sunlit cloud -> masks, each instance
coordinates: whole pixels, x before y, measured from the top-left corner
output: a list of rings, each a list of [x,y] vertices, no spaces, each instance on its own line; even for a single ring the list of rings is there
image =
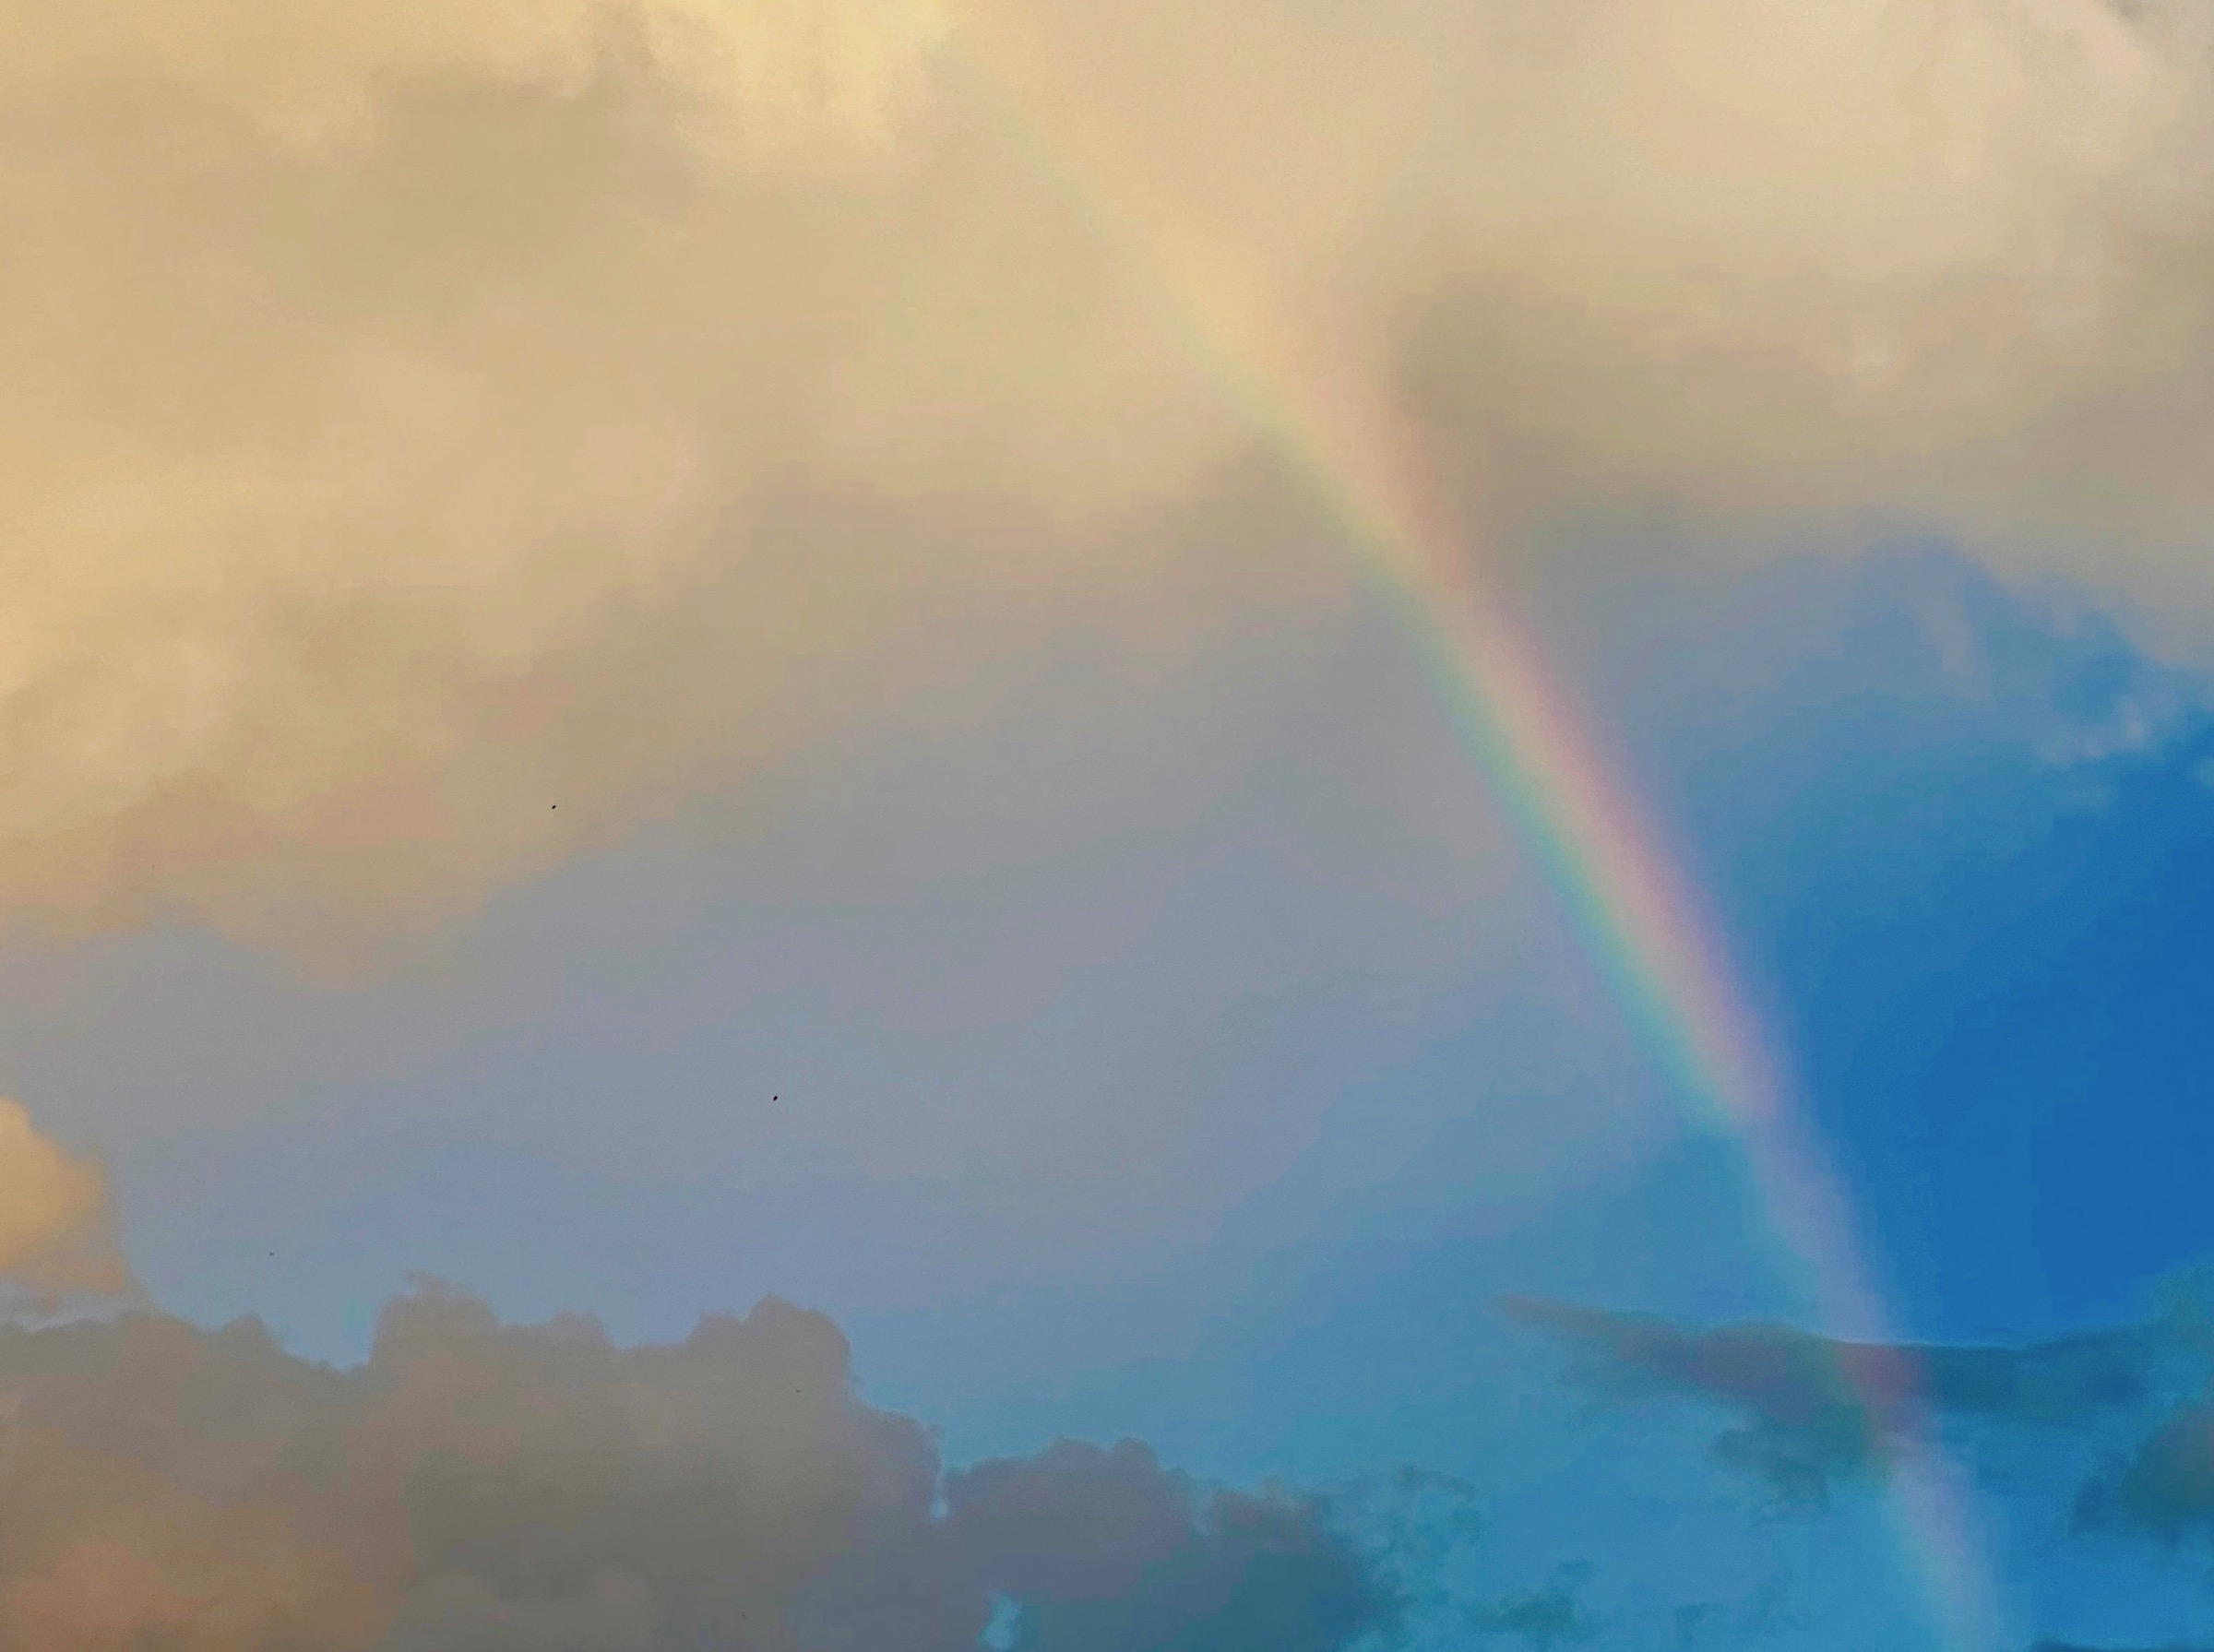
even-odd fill
[[[0,1098],[0,1281],[25,1288],[42,1300],[78,1294],[116,1296],[130,1289],[130,1275],[113,1241],[104,1172],[98,1164],[74,1156],[36,1128],[20,1104]]]
[[[312,7],[200,0],[172,6],[0,8],[0,99],[18,135],[0,181],[19,241],[5,279],[11,608],[0,646],[0,911],[73,928],[180,909],[241,933],[302,941],[432,920],[696,795],[739,785],[769,755],[991,650],[1068,624],[1187,632],[1288,573],[1268,554],[1302,489],[1280,475],[1242,513],[1193,488],[1256,435],[1148,285],[1149,246],[1104,241],[1044,128],[1010,111],[958,8],[888,0]],[[2088,581],[2192,646],[2207,610],[2189,533],[2204,498],[2206,123],[2201,9],[1851,5],[1806,15],[1719,0],[1685,6],[1268,8],[1226,2],[1196,9],[1037,7],[1035,21],[1151,153],[1190,155],[1191,200],[1411,412],[1411,437],[1510,552],[1523,522],[1659,501],[1766,542],[1806,521],[1951,521],[2009,567]],[[1208,530],[1196,545],[1161,511],[1187,495]]]

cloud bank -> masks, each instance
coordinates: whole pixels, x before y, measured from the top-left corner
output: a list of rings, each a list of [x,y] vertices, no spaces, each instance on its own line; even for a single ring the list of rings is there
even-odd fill
[[[292,1359],[250,1320],[210,1333],[155,1313],[40,1329],[0,1327],[0,1638],[22,1652],[486,1652],[568,1647],[647,1652],[698,1648],[968,1648],[996,1620],[1018,1646],[1048,1652],[1261,1647],[1327,1652],[1397,1625],[1401,1587],[1315,1498],[1206,1491],[1166,1470],[1136,1442],[1107,1450],[1071,1444],[945,1475],[920,1424],[855,1400],[845,1339],[822,1317],[771,1301],[742,1318],[709,1317],[681,1345],[617,1348],[589,1320],[511,1327],[467,1296],[428,1286],[387,1307],[369,1361],[342,1372]]]
[[[1137,660],[1230,615],[1267,615],[1314,499],[1294,478],[1231,464],[1259,437],[1147,281],[1145,236],[1110,238],[1052,141],[967,42],[970,14],[922,0],[404,0],[373,8],[227,0],[85,7],[0,2],[0,198],[17,237],[0,288],[8,613],[0,633],[0,921],[82,928],[179,911],[241,933],[305,942],[426,921],[696,796],[724,791],[859,708],[922,704],[948,719],[990,703],[990,660],[1080,623]],[[1931,521],[1973,534],[2010,568],[2083,579],[2199,646],[2214,615],[2207,564],[2208,23],[2201,0],[2116,12],[2087,0],[1854,0],[1806,13],[1739,0],[1346,6],[1234,0],[1107,8],[1034,0],[1034,30],[1294,301],[1407,398],[1433,461],[1500,546],[1554,545],[1534,523],[1656,505],[1695,513],[1708,540],[1786,538],[1814,522]]]

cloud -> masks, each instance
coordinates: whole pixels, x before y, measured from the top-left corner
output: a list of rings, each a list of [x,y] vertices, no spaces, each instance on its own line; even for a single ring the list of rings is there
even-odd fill
[[[1077,527],[1084,496],[1129,501],[1193,426],[1191,378],[1166,346],[1132,335],[1133,304],[1083,226],[937,72],[945,22],[925,0],[487,0],[361,8],[216,0],[86,13],[18,0],[0,6],[0,109],[19,137],[0,174],[0,197],[24,230],[0,305],[10,613],[0,637],[0,918],[81,928],[179,910],[243,933],[305,942],[433,918],[700,790],[715,790],[901,682],[900,638],[1029,633],[1074,579],[1102,612],[1147,589],[1146,549]]]
[[[701,120],[720,120],[751,148],[784,158],[822,146],[874,142],[916,72],[916,53],[943,35],[946,21],[931,0],[848,0],[813,18],[787,0],[726,6],[714,0],[465,0],[439,8],[401,5],[366,15],[336,4],[283,5],[278,0],[202,0],[183,8],[129,0],[91,16],[36,4],[11,4],[0,17],[6,86],[18,99],[99,86],[125,91],[155,84],[186,95],[205,111],[241,118],[275,136],[313,149],[346,145],[373,137],[389,84],[449,74],[573,95],[584,89],[608,51],[621,48],[694,90]]]
[[[2214,1344],[2208,1341],[2202,1274],[2172,1282],[2159,1312],[2136,1324],[2017,1347],[1851,1344],[1767,1323],[1691,1330],[1651,1317],[1526,1299],[1508,1303],[1509,1314],[1565,1347],[1566,1383],[1620,1404],[1679,1401],[1732,1419],[1709,1443],[1717,1468],[1756,1483],[1768,1496],[1752,1525],[1771,1535],[1795,1528],[1815,1549],[1850,1544],[1858,1516],[1894,1517],[1882,1493],[1902,1435],[1933,1446],[1965,1532],[1971,1531],[2025,1645],[2032,1624],[2044,1633],[2032,1652],[2079,1652],[2156,1644],[2162,1633],[2188,1645],[2204,1616],[2196,1568],[2173,1564],[2214,1543]],[[1572,1590],[1514,1597],[1533,1627],[1574,1622]],[[1853,1483],[1880,1496],[1842,1505],[1820,1527],[1774,1523],[1771,1515],[1822,1515]],[[1680,1645],[1700,1644],[1714,1607],[1692,1604],[1676,1614]],[[1766,1628],[1780,1627],[1770,1602],[1756,1615]],[[1669,1494],[1678,1509],[1700,1501],[1682,1488]],[[1850,1606],[1834,1595],[1821,1610],[1824,1620]]]
[[[1651,6],[1618,0],[1339,8],[1233,0],[1182,8],[1154,0],[1105,23],[1059,21],[1065,59],[1092,65],[1102,96],[1180,165],[1177,180],[1307,292],[1410,399],[1431,463],[1460,485],[1472,520],[1525,554],[1591,558],[1582,529],[1627,518],[1637,531],[1607,536],[1619,555],[1683,558],[1909,532],[1964,535],[2012,576],[2086,584],[2171,645],[2203,650],[2214,606],[2200,552],[2213,499],[2198,464],[2214,403],[2214,174],[2208,166],[2214,13],[2198,1],[2007,0],[1996,5],[1855,0],[1809,12],[1732,0]]]
[[[184,1652],[366,1644],[375,1602],[337,1554],[304,1542],[277,1510],[195,1498],[132,1462],[19,1421],[9,1424],[5,1472],[11,1545],[0,1590],[0,1619],[9,1644],[37,1652],[98,1652],[155,1646]]]
[[[76,1157],[38,1131],[20,1104],[0,1098],[0,1280],[12,1281],[44,1298],[78,1294],[118,1295],[130,1289],[130,1276],[113,1238],[105,1174],[98,1164]]]
[[[1089,198],[1117,181],[1065,177],[1051,109],[1024,115],[955,8],[922,0],[401,0],[374,8],[223,0],[80,8],[0,3],[1,203],[18,232],[0,291],[10,613],[0,632],[0,921],[79,928],[175,913],[305,945],[426,921],[696,797],[726,791],[863,708],[958,719],[993,704],[993,660],[1084,624],[1137,661],[1282,600],[1310,492],[1285,472],[1235,466],[1259,432],[1152,283],[1147,224],[1116,242]],[[1804,519],[1928,519],[1974,533],[2011,567],[2074,576],[2203,642],[2208,366],[2206,8],[2182,0],[2122,16],[2089,0],[1846,2],[1809,13],[1741,0],[1316,7],[1229,0],[1107,8],[1041,0],[1030,20],[1196,204],[1411,403],[1432,458],[1506,542],[1539,543],[1538,521],[1660,502],[1707,515],[1707,537],[1776,538]]]
[[[2200,1397],[2177,1406],[2116,1468],[2093,1477],[2078,1496],[2075,1519],[2078,1530],[2115,1532],[2149,1539],[2172,1547],[2188,1539],[2214,1537],[2214,1399]]]
[[[1028,1459],[987,1463],[951,1478],[946,1490],[950,1523],[962,1533],[990,1586],[1021,1605],[1013,1645],[1029,1652],[1108,1652],[1112,1649],[1321,1652],[1396,1627],[1404,1602],[1375,1564],[1315,1520],[1319,1506],[1281,1496],[1218,1492],[1206,1497],[1162,1471],[1148,1449],[1128,1442],[1111,1452],[1065,1443]]]
[[[1509,1317],[1561,1342],[1568,1351],[1567,1382],[1620,1401],[1670,1397],[1699,1400],[1727,1409],[1741,1422],[1714,1440],[1715,1457],[1727,1468],[1762,1482],[1782,1506],[1804,1510],[1825,1507],[1836,1478],[1880,1471],[1887,1443],[1901,1433],[1951,1420],[2065,1436],[2155,1409],[2181,1381],[2204,1370],[2208,1350],[2201,1305],[2186,1287],[2165,1313],[2138,1325],[2075,1335],[2024,1348],[1870,1344],[1839,1341],[1785,1325],[1762,1324],[1686,1331],[1660,1318],[1518,1297],[1503,1304]]]
[[[1472,1633],[1485,1640],[1506,1637],[1520,1641],[1534,1652],[1547,1652],[1588,1643],[1598,1637],[1601,1626],[1585,1615],[1577,1606],[1577,1594],[1591,1569],[1584,1562],[1565,1564],[1543,1588],[1517,1593],[1494,1603],[1470,1609],[1466,1619]]]
[[[2208,13],[2191,3],[2123,14],[2101,4],[1893,6],[1864,0],[1812,13],[1779,13],[1746,0],[1709,0],[1664,9],[1587,0],[1541,26],[1517,6],[1484,6],[1478,25],[1499,49],[1471,66],[1442,190],[1460,225],[1446,275],[1411,328],[1411,373],[1434,422],[1440,458],[1511,511],[1678,513],[1698,539],[1750,544],[1922,529],[1964,535],[2009,573],[2086,583],[2175,641],[2203,648],[2210,599],[2198,553],[2213,496],[2189,453],[2207,430],[2214,198],[2206,165]]]
[[[827,1319],[770,1300],[742,1319],[710,1316],[680,1344],[620,1349],[587,1319],[512,1327],[463,1294],[429,1285],[387,1308],[368,1362],[342,1372],[289,1357],[251,1320],[211,1333],[150,1312],[38,1329],[0,1326],[0,1497],[10,1536],[0,1560],[0,1638],[22,1652],[485,1652],[513,1648],[946,1648],[974,1646],[997,1609],[1014,1610],[1018,1646],[1058,1652],[1183,1646],[1337,1649],[1398,1622],[1399,1590],[1320,1498],[1206,1490],[1163,1469],[1146,1447],[1057,1444],[1032,1457],[986,1462],[944,1479],[927,1431],[853,1397],[846,1341]]]

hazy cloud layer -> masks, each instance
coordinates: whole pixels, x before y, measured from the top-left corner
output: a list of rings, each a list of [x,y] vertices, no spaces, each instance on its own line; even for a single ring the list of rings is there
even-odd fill
[[[1145,226],[1110,237],[1055,149],[1056,113],[998,84],[963,11],[911,0],[408,0],[374,8],[231,0],[87,7],[0,3],[0,201],[15,231],[0,295],[9,608],[0,638],[0,918],[83,925],[177,908],[245,933],[314,941],[428,918],[750,769],[836,718],[937,683],[932,717],[971,715],[992,691],[946,686],[1080,616],[1140,658],[1208,617],[1283,599],[1277,544],[1308,508],[1282,476],[1217,469],[1248,438],[1186,325],[1152,295]],[[1289,294],[1422,414],[1432,458],[1508,541],[1523,518],[1661,500],[1772,538],[1803,517],[1958,520],[2020,566],[2082,576],[2203,640],[2208,393],[2205,17],[2196,0],[2116,14],[2089,0],[1853,0],[1813,13],[1740,1],[1341,6],[1235,0],[1104,8],[1039,0],[1034,32]]]
[[[467,1297],[430,1288],[388,1307],[370,1361],[343,1373],[288,1357],[251,1321],[210,1334],[157,1313],[0,1333],[0,1638],[21,1652],[430,1652],[560,1647],[630,1649],[972,1646],[996,1613],[1011,1613],[1016,1645],[1051,1652],[1253,1646],[1326,1652],[1397,1623],[1401,1588],[1316,1500],[1205,1491],[1163,1469],[1146,1447],[1058,1444],[1030,1458],[984,1463],[944,1480],[927,1432],[852,1397],[846,1342],[827,1319],[769,1301],[743,1319],[708,1318],[682,1345],[618,1349],[589,1320],[508,1327]]]
[[[2208,1468],[2214,1414],[2196,1394],[2213,1377],[2214,1342],[2195,1280],[2179,1289],[2170,1309],[2144,1324],[2017,1348],[1855,1344],[1767,1323],[1691,1331],[1659,1318],[1531,1299],[1510,1299],[1508,1316],[1554,1338],[1565,1350],[1565,1381],[1618,1402],[1685,1398],[1721,1408],[1739,1420],[1712,1442],[1720,1464],[1761,1482],[1782,1506],[1805,1510],[1824,1506],[1838,1478],[1882,1473],[1887,1442],[1906,1431],[1931,1433],[1952,1425],[1980,1425],[2043,1439],[2070,1456],[2115,1437],[2135,1440],[2123,1461],[2094,1473],[2076,1499],[2075,1525],[2174,1540],[2214,1526],[2214,1474]]]

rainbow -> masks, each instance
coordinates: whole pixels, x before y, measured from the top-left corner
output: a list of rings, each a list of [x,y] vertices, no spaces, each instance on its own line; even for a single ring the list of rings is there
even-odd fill
[[[1287,301],[1267,272],[1193,207],[1097,102],[1057,70],[1054,53],[1025,26],[1021,0],[957,0],[956,35],[1021,125],[1035,136],[1097,226],[1156,287],[1162,306],[1331,506],[1345,538],[1414,638],[1460,735],[1544,865],[1591,950],[1700,1125],[1735,1142],[1765,1215],[1830,1334],[1877,1343],[1891,1340],[1840,1189],[1743,992],[1717,932],[1660,838],[1597,755],[1525,628],[1481,579],[1465,523],[1444,508],[1413,457],[1420,446],[1368,375],[1332,355],[1326,332]],[[1980,1552],[1939,1462],[1907,1431],[1878,1431],[1893,1442],[1887,1475],[1905,1564],[1929,1602],[1933,1637],[1947,1652],[1982,1652],[1998,1622]],[[1912,1372],[1862,1383],[1870,1417],[1886,1418],[1912,1395]]]

